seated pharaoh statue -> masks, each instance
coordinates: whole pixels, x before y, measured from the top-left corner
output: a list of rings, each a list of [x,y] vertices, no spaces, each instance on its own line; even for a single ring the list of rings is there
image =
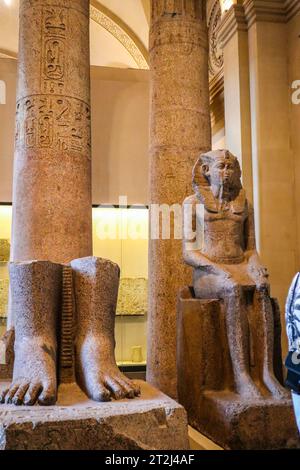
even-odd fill
[[[184,234],[183,251],[185,263],[193,267],[193,284],[194,296],[198,299],[219,299],[225,309],[225,332],[232,378],[231,388],[241,396],[250,398],[277,397],[288,397],[287,392],[279,382],[274,372],[274,330],[275,324],[273,299],[270,298],[270,289],[267,270],[262,264],[256,249],[254,225],[254,212],[242,186],[240,165],[236,157],[226,150],[210,151],[200,156],[193,170],[193,187],[195,194],[187,198],[184,203]]]

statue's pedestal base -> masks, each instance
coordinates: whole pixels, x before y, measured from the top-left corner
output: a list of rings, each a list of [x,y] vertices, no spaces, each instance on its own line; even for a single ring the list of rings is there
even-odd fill
[[[196,406],[194,405],[189,414],[189,424],[195,428],[225,449],[277,449],[300,448],[300,439],[299,441],[291,400],[277,400],[273,399],[242,401],[240,396],[231,392],[212,392],[205,392]]]
[[[0,450],[136,450],[140,449],[161,450],[188,450],[188,432],[186,414],[183,408],[174,401],[145,382],[139,381],[142,392],[140,397],[130,400],[129,399],[104,403],[97,403],[88,399],[76,384],[60,386],[58,400],[56,406],[44,407],[37,406],[31,407],[8,405],[0,405]],[[0,380],[0,390],[5,386],[5,382]]]
[[[218,444],[222,447],[228,449],[271,449],[298,448],[300,444],[293,410],[292,399],[281,399],[268,393],[265,398],[258,399],[254,396],[243,396],[233,393],[235,389],[226,330],[225,312],[223,303],[218,300],[200,300],[193,297],[191,288],[185,288],[180,293],[177,306],[177,349],[178,391],[179,401],[187,411],[189,424]],[[274,355],[277,368],[274,372],[279,382],[281,365],[280,350],[276,345],[280,338],[280,324],[274,307]]]

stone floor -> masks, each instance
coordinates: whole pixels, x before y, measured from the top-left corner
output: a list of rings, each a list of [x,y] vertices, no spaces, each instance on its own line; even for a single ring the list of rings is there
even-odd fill
[[[206,450],[219,450],[217,451],[224,450],[224,449],[215,443],[204,435],[198,432],[197,430],[190,426],[188,426],[188,430],[190,449],[193,450],[201,451]]]

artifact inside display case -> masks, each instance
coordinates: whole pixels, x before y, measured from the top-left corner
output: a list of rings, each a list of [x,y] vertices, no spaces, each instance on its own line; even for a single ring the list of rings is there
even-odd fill
[[[146,339],[148,280],[148,220],[149,210],[144,207],[136,207],[124,208],[103,206],[93,208],[93,251],[95,255],[109,259],[118,264],[121,270],[115,329],[116,341],[116,356],[118,365],[131,366],[146,366]],[[134,351],[137,346],[141,353],[137,355]]]
[[[121,278],[120,283],[118,300],[117,309],[117,315],[146,315],[147,311],[147,278]]]
[[[116,357],[119,365],[146,365],[146,337],[148,274],[148,208],[140,208],[94,207],[93,212],[93,243],[95,256],[107,258],[118,264],[121,269],[121,274],[116,316]],[[12,205],[0,205],[0,334],[5,333],[7,315],[9,280],[9,273],[8,266],[10,247],[10,240],[12,209]]]
[[[9,282],[9,273],[8,266],[10,255],[10,242],[11,220],[11,206],[6,205],[2,205],[0,208],[0,336],[2,336],[6,329],[6,325],[8,304]]]
[[[0,318],[3,319],[7,318],[8,293],[9,289],[9,280],[8,267],[8,263],[6,262],[0,262]]]

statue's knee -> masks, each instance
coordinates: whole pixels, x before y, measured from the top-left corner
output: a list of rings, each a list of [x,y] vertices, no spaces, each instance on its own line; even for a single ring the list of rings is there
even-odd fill
[[[227,295],[234,296],[240,296],[241,288],[238,282],[236,281],[232,278],[229,279],[228,278],[224,284],[224,290]]]
[[[235,279],[231,278],[229,279],[228,279],[227,283],[228,289],[235,291],[240,290],[240,286],[238,282]]]
[[[261,283],[258,287],[257,285],[257,290],[261,296],[269,297],[270,295],[270,287],[268,283],[267,282],[265,283]]]

